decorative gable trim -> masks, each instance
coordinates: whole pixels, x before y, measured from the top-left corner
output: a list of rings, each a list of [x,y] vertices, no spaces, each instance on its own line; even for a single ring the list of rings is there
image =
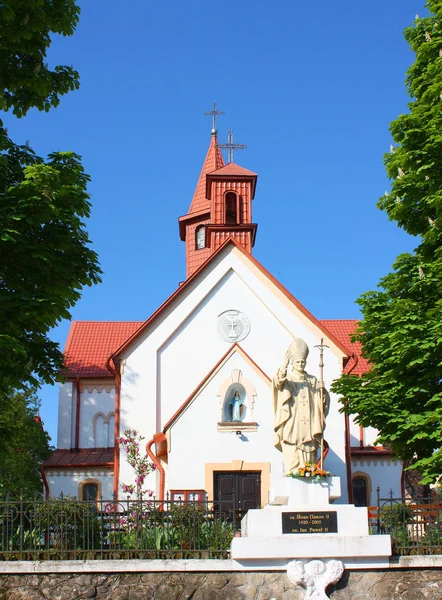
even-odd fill
[[[271,382],[271,380],[268,376],[242,348],[238,343],[235,343],[224,355],[220,360],[206,376],[195,389],[176,412],[165,425],[163,429],[164,434],[171,429],[181,416],[190,406],[230,358],[236,352],[240,354],[244,359],[269,386]]]

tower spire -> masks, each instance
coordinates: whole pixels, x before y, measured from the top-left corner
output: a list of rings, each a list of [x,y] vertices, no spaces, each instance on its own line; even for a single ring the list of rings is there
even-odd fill
[[[216,123],[216,119],[217,115],[223,115],[226,113],[223,111],[217,110],[216,107],[216,102],[213,102],[213,107],[212,111],[207,111],[203,113],[205,115],[212,116],[213,121],[212,122],[212,130],[211,132],[213,136],[217,135]]]

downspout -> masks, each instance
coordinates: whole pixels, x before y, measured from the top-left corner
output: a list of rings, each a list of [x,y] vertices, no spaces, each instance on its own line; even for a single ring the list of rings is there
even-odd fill
[[[353,503],[352,471],[351,464],[350,437],[349,417],[345,412],[345,450],[346,464],[347,480],[347,484],[349,503]],[[353,354],[351,357],[355,363],[346,372],[346,374],[350,374],[353,369],[357,366],[358,362],[357,356]]]
[[[78,375],[76,378],[76,414],[75,437],[75,450],[79,450],[80,427],[80,405],[81,401],[80,384],[80,378]]]
[[[350,435],[349,418],[347,414],[345,414],[345,451],[346,461],[347,483],[349,504],[353,504],[353,498],[352,475],[351,461],[350,442]]]
[[[40,469],[39,468],[41,474],[45,490],[45,499],[48,500],[50,496],[49,484],[48,483],[45,471],[43,466],[41,464]]]
[[[146,451],[148,455],[158,470],[160,475],[159,490],[159,499],[162,503],[164,501],[165,493],[165,470],[157,456],[152,452],[151,448],[155,441],[155,435],[146,445]],[[162,510],[162,505],[160,505],[160,510]]]
[[[121,377],[120,370],[117,366],[113,357],[109,357],[107,363],[107,367],[113,375],[115,379],[115,408],[114,431],[114,484],[113,495],[115,500],[118,500],[119,484],[120,456],[120,450],[118,441],[120,433],[120,403]]]

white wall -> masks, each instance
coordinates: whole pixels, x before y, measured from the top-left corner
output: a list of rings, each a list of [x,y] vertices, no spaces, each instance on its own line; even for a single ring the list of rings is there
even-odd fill
[[[367,475],[371,481],[371,495],[369,505],[376,505],[376,489],[379,485],[381,498],[388,498],[391,490],[393,493],[393,497],[397,498],[401,496],[401,483],[402,465],[401,461],[393,460],[388,457],[376,457],[366,456],[368,457],[352,458],[352,473],[362,473]]]
[[[271,462],[271,484],[270,497],[274,497],[273,491],[282,477],[284,469],[282,455],[273,445],[273,403],[271,387],[239,353],[235,353],[197,397],[172,428],[170,435],[171,444],[170,448],[167,484],[167,489],[205,489],[205,463],[229,463],[234,460],[242,460],[246,462]],[[254,409],[254,417],[258,424],[257,432],[247,431],[240,437],[233,432],[226,433],[218,430],[217,425],[220,415],[220,399],[217,395],[219,387],[230,375],[233,369],[240,369],[243,375],[252,382],[257,392]],[[332,407],[329,438],[340,448],[344,446],[344,421],[342,415],[338,415],[336,423],[335,407]],[[345,465],[337,453],[333,452],[326,461],[326,468],[341,476],[345,485]],[[270,500],[262,499],[263,504]],[[341,501],[347,501],[345,496]],[[344,495],[347,490],[343,487]]]
[[[93,424],[94,418],[101,412],[106,422],[106,443],[102,446],[106,447],[108,438],[107,433],[107,422],[110,418],[110,413],[114,413],[115,401],[115,388],[108,392],[105,387],[98,386],[89,391],[89,389],[84,389],[81,394],[80,405],[80,425],[79,448],[92,448],[96,447],[94,435],[94,429]],[[111,446],[114,445],[112,440]]]
[[[64,496],[68,496],[78,497],[79,491],[79,484],[86,479],[91,479],[100,481],[102,486],[102,492],[103,500],[111,500],[113,496],[113,471],[109,469],[83,471],[79,470],[48,470],[46,472],[51,497],[59,497],[62,492]]]
[[[62,449],[68,449],[72,447],[71,438],[71,432],[73,416],[73,382],[67,382],[59,385],[58,414],[58,425],[57,448]]]
[[[177,301],[171,303],[123,354],[125,362],[122,378],[120,432],[127,428],[139,430],[147,441],[160,431],[229,349],[232,344],[221,340],[217,333],[217,317],[228,309],[239,310],[247,316],[251,324],[250,334],[239,344],[270,378],[276,372],[293,337],[300,337],[308,344],[310,351],[306,370],[319,378],[319,353],[316,347],[322,338],[329,347],[324,353],[324,380],[328,390],[341,371],[342,351],[326,338],[319,328],[280,291],[246,258],[231,246],[227,246],[212,262],[210,268],[183,290]],[[201,477],[202,457],[197,457],[199,467],[194,471],[193,456],[196,450],[190,442],[196,434],[206,436],[206,431],[212,431],[219,417],[208,410],[208,404],[201,408],[201,417],[193,416],[183,433],[180,461],[176,471],[171,462],[169,473],[169,487],[174,488],[185,476],[190,483],[184,487],[203,487],[204,481]],[[267,413],[262,416],[262,427],[257,434],[250,433],[250,441],[241,445],[238,439],[230,434],[214,434],[207,439],[212,456],[239,458],[234,454],[240,451],[246,456],[266,456],[274,465],[273,432],[273,412],[267,407]],[[325,467],[341,477],[342,501],[346,501],[347,485],[346,481],[344,419],[340,412],[337,395],[331,394],[330,413],[327,419],[325,437],[331,446]],[[121,454],[120,481],[130,482],[134,475]],[[260,389],[260,405],[269,407],[270,391],[262,389],[255,372],[253,381]],[[359,427],[351,427],[355,445],[359,445]],[[367,440],[376,437],[372,432],[367,432]],[[313,277],[307,285],[316,285]],[[181,424],[174,428],[180,431]]]

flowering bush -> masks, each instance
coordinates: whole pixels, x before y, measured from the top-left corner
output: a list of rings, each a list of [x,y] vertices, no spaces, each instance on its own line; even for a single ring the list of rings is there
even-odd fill
[[[320,479],[333,476],[333,473],[319,468],[318,465],[306,462],[304,466],[290,473],[287,477],[296,478],[311,478],[315,480],[320,480]]]
[[[127,460],[130,465],[135,471],[135,480],[134,484],[128,484],[122,483],[122,489],[124,493],[131,495],[135,494],[139,500],[144,496],[153,497],[153,491],[143,489],[145,480],[148,474],[153,471],[156,467],[149,459],[148,455],[140,451],[140,447],[141,443],[145,438],[139,434],[136,430],[128,430],[124,431],[123,436],[118,438],[117,441],[122,447],[127,456]]]

